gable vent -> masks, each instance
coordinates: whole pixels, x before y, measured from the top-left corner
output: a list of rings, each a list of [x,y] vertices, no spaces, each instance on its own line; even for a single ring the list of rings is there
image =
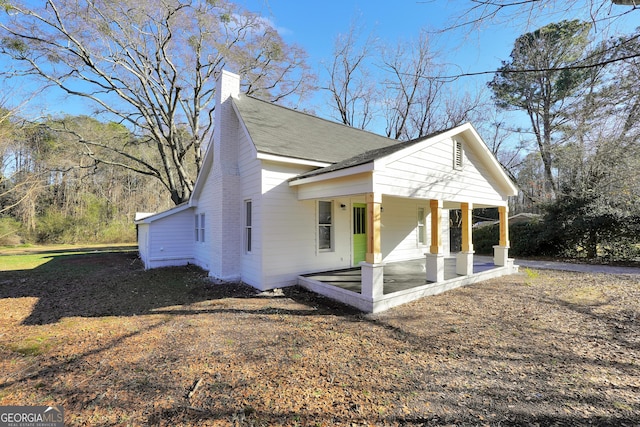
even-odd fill
[[[461,170],[463,167],[463,153],[462,142],[458,140],[454,140],[454,163],[453,167],[457,170]]]

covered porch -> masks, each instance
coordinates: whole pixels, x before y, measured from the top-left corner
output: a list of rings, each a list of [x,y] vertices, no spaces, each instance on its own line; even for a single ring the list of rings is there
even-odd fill
[[[297,188],[297,200],[314,200],[328,207],[336,199],[342,208],[346,207],[341,198],[347,198],[360,206],[362,219],[358,219],[354,208],[352,224],[364,224],[365,231],[352,226],[367,242],[362,258],[354,256],[356,245],[351,242],[351,269],[326,273],[309,272],[298,278],[299,285],[367,312],[378,312],[428,295],[432,295],[461,286],[516,272],[517,268],[509,257],[508,198],[518,191],[471,125],[464,125],[433,137],[368,152],[353,159],[302,175],[291,180],[289,185]],[[494,247],[494,256],[488,260],[474,256],[472,237],[473,208],[498,208],[500,236]],[[459,211],[461,231],[460,251],[451,256],[446,230],[450,227],[449,212],[453,210]],[[335,213],[326,209],[318,226],[327,229],[326,248],[334,252],[341,249],[332,243]]]
[[[473,272],[467,275],[460,275],[456,273],[456,256],[444,257],[444,279],[437,282],[426,281],[425,258],[403,261],[390,262],[382,266],[382,294],[373,299],[363,294],[362,269],[357,267],[309,274],[298,277],[298,284],[307,289],[357,308],[365,312],[380,312],[415,300],[424,297],[438,294],[449,290],[494,278],[518,272],[518,266],[511,260],[504,266],[497,266],[491,256],[475,256],[473,260]]]
[[[426,296],[433,295],[462,286],[517,272],[518,268],[508,256],[509,241],[508,236],[508,207],[498,206],[500,221],[500,239],[494,247],[494,256],[476,256],[473,249],[472,236],[472,203],[446,202],[433,199],[428,202],[425,231],[426,253],[421,257],[407,260],[387,261],[383,247],[383,235],[390,237],[389,226],[384,233],[383,219],[387,214],[382,207],[382,197],[373,193],[365,194],[366,208],[366,259],[350,268],[312,273],[299,276],[298,284],[312,291],[355,307],[366,312],[379,312]],[[443,243],[443,225],[448,223],[446,210],[457,209],[461,215],[461,252],[450,254]],[[387,213],[398,215],[395,211]]]

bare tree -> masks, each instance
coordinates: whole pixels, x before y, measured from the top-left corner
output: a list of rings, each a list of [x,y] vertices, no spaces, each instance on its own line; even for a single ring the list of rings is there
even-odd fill
[[[640,190],[640,173],[637,168],[640,161],[640,129],[638,108],[640,104],[640,88],[636,77],[640,71],[640,60],[630,59],[601,70],[585,81],[587,89],[570,111],[571,120],[562,128],[564,137],[568,142],[561,153],[560,171],[562,172],[561,182],[564,192],[575,193],[577,189],[591,188],[595,185],[599,186],[599,190],[609,193],[611,198],[638,197]],[[611,50],[637,51],[640,46],[639,40],[640,32],[608,43],[597,50],[606,55],[616,55]]]
[[[514,137],[523,133],[522,129],[515,129],[510,126],[507,119],[496,112],[492,116],[487,118],[482,118],[481,123],[485,132],[483,138],[491,152],[492,152],[515,181],[515,173],[523,163],[524,159],[524,152],[528,151],[528,145],[526,140],[521,138],[514,143]]]
[[[384,81],[385,89],[385,99],[386,135],[391,138],[406,140],[425,135],[433,126],[432,119],[436,100],[437,101],[444,83],[435,77],[424,78],[425,74],[432,76],[438,75],[438,66],[435,61],[435,53],[432,52],[428,35],[423,31],[414,43],[400,43],[394,48],[388,48],[383,51],[383,66],[390,76]]]
[[[460,13],[453,17],[452,24],[441,31],[446,31],[459,28],[465,28],[470,31],[474,31],[483,26],[508,24],[512,25],[516,21],[526,26],[535,25],[538,18],[543,17],[547,20],[576,19],[576,18],[590,21],[596,29],[605,28],[611,23],[635,11],[640,10],[640,3],[633,0],[470,0],[462,6]],[[422,3],[438,3],[434,0],[423,0]],[[461,5],[457,0],[451,0],[451,4],[455,1],[457,7]]]
[[[376,83],[369,69],[370,61],[376,48],[377,42],[373,33],[369,34],[363,42],[359,41],[362,34],[362,28],[355,19],[351,24],[346,34],[339,34],[334,41],[333,59],[331,65],[325,68],[329,75],[329,85],[325,88],[331,95],[332,101],[331,105],[337,113],[342,123],[365,130],[375,115],[375,104],[378,92]]]
[[[246,92],[269,96],[273,102],[294,95],[303,95],[313,79],[305,63],[306,57],[302,50],[294,46],[287,46],[265,20],[224,1],[134,0],[49,0],[39,7],[31,2],[3,2],[5,14],[0,23],[3,53],[14,61],[19,77],[35,77],[46,84],[55,86],[71,96],[89,101],[96,109],[94,113],[124,123],[138,138],[120,146],[110,146],[98,140],[83,138],[83,145],[118,154],[115,158],[100,160],[109,165],[121,167],[158,179],[169,192],[174,203],[181,203],[189,198],[202,161],[201,149],[212,133],[213,98],[215,91],[215,77],[225,65],[243,74]],[[132,153],[129,148],[141,142],[155,147],[160,161],[154,163]]]
[[[384,49],[382,57],[382,67],[388,76],[383,83],[385,87],[383,100],[386,125],[386,135],[391,138],[405,140],[413,139],[456,126],[472,119],[482,102],[481,95],[458,94],[446,79],[442,78],[445,67],[437,62],[437,53],[433,50],[431,39],[426,31],[422,31],[416,41],[407,43],[399,43],[397,47]]]

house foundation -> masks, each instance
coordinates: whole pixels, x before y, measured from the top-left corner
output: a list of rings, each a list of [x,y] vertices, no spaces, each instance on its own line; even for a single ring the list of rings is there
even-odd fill
[[[428,296],[434,295],[460,287],[484,281],[489,279],[517,273],[519,267],[513,264],[513,259],[505,266],[495,266],[489,257],[474,257],[473,270],[471,274],[463,276],[456,274],[456,257],[442,257],[445,275],[443,281],[430,283],[425,281],[423,268],[424,260],[413,260],[396,262],[377,265],[373,268],[366,267],[309,274],[298,277],[298,285],[306,289],[356,308],[364,312],[377,313]],[[372,290],[365,283],[366,279],[363,275],[374,274],[383,278],[382,295],[377,290],[376,297],[372,298],[371,294]],[[382,273],[378,275],[374,272],[381,269]]]
[[[372,301],[374,301],[383,295],[384,269],[384,264],[379,263],[377,264],[373,264],[365,262],[360,262],[361,270],[361,287],[362,289],[361,294],[365,297],[371,298]]]
[[[438,254],[426,253],[426,282],[442,282],[445,277],[445,258],[444,254],[436,253]]]

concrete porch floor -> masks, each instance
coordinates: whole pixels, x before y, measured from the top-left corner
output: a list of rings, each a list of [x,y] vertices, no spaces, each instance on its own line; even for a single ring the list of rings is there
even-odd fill
[[[385,295],[421,286],[427,285],[425,267],[426,263],[424,258],[414,260],[391,262],[384,265],[383,269],[384,279],[383,294]],[[307,278],[357,293],[361,293],[361,268],[354,268],[303,275]],[[493,262],[493,258],[489,256],[474,256],[473,274],[475,274],[497,268]],[[456,272],[456,260],[454,255],[445,259],[445,280],[461,277]]]
[[[435,295],[459,287],[518,272],[518,266],[510,259],[506,266],[494,266],[493,257],[487,256],[474,256],[473,273],[465,276],[457,275],[455,271],[456,257],[445,258],[445,277],[443,281],[437,282],[426,282],[426,258],[384,264],[383,269],[383,294],[374,298],[361,294],[361,268],[354,268],[316,273],[312,273],[298,277],[298,284],[309,290],[357,308],[365,312],[376,313],[426,296]]]

